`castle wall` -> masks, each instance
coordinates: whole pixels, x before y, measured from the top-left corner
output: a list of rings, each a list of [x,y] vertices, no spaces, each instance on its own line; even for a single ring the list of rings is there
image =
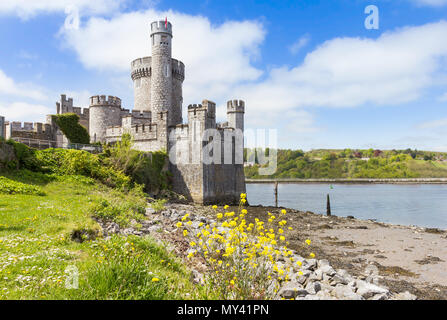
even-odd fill
[[[27,122],[5,122],[5,139],[18,138],[38,140],[48,140],[55,141],[55,133],[51,125],[46,123],[42,123],[36,122],[37,123]]]

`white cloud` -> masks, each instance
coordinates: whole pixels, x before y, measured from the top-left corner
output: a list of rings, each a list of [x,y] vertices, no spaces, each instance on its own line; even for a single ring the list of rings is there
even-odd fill
[[[289,51],[293,54],[296,54],[309,43],[310,39],[310,36],[307,34],[298,39],[298,40],[289,47]]]
[[[444,94],[440,96],[438,100],[442,102],[447,102],[447,92],[445,93]]]
[[[443,118],[445,119],[440,119],[432,121],[425,122],[419,125],[418,128],[423,129],[431,129],[443,127],[447,127],[447,118]]]
[[[447,0],[411,0],[411,1],[420,6],[424,6],[439,7],[447,5]]]
[[[33,99],[38,100],[42,100],[46,99],[46,95],[42,91],[41,89],[36,89],[34,85],[23,83],[16,83],[13,79],[9,77],[0,69],[0,94],[9,96],[20,97],[24,97]]]
[[[104,71],[115,71],[121,73],[130,74],[130,63],[133,59],[150,55],[149,23],[166,16],[173,23],[173,57],[183,61],[186,66],[186,79],[184,85],[185,104],[201,102],[204,97],[219,102],[224,100],[233,90],[235,86],[243,82],[257,80],[263,72],[252,66],[251,61],[259,55],[259,46],[263,41],[265,33],[261,24],[255,21],[228,21],[220,25],[212,25],[207,18],[200,16],[193,16],[172,11],[162,12],[149,10],[141,12],[133,12],[121,14],[109,19],[94,17],[89,19],[85,25],[76,30],[70,29],[62,29],[61,33],[65,43],[76,51],[80,61],[88,68]]]
[[[336,38],[325,42],[306,56],[303,63],[293,68],[283,67],[273,69],[265,81],[247,84],[238,88],[238,96],[248,101],[247,105],[255,105],[257,112],[275,109],[277,113],[301,107],[355,107],[370,103],[377,105],[395,105],[415,100],[421,96],[425,90],[437,84],[435,79],[438,79],[447,57],[447,42],[439,40],[447,38],[447,21],[440,22],[421,26],[404,28],[382,34],[378,39],[352,38]]]
[[[13,14],[25,19],[29,18],[38,14],[43,13],[65,12],[67,8],[74,7],[78,9],[81,14],[101,14],[113,12],[119,9],[127,0],[48,0],[4,0],[0,2],[0,14]]]
[[[41,122],[45,122],[45,115],[49,114],[54,113],[54,109],[44,105],[24,102],[16,102],[10,103],[4,102],[0,102],[0,114],[10,121],[21,121],[19,122],[28,121],[35,122],[33,121]]]

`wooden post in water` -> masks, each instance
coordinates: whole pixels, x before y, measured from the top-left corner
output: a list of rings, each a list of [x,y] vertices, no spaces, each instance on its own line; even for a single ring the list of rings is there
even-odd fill
[[[327,194],[327,216],[331,216],[331,213],[330,200],[329,194]]]
[[[279,182],[275,181],[274,191],[275,197],[275,207],[278,207],[278,183]]]

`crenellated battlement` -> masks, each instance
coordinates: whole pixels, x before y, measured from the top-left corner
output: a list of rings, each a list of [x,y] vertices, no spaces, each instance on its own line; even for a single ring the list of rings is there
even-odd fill
[[[150,119],[151,117],[151,112],[149,111],[133,110],[132,111],[130,115],[133,117],[138,118],[145,118]]]
[[[147,56],[147,57],[138,58],[134,60],[131,62],[131,66],[132,70],[135,68],[146,67],[150,67],[151,65],[152,58],[151,56]]]
[[[216,104],[213,102],[208,100],[204,100],[203,99],[202,104],[190,104],[188,107],[188,113],[192,113],[192,114],[196,115],[197,113],[204,112],[207,118],[215,119],[216,113]]]
[[[157,140],[157,124],[149,123],[151,124],[136,124],[129,127],[115,126],[111,126],[106,129],[106,138],[109,142],[114,140],[118,141],[125,132],[133,136],[134,141],[149,140]]]
[[[172,59],[172,73],[174,77],[182,81],[184,80],[185,76],[185,67],[184,63],[178,60],[174,59]]]
[[[242,100],[231,100],[227,102],[227,113],[236,112],[244,113],[245,111],[245,102]]]
[[[167,28],[166,29],[165,21],[161,20],[162,21],[156,21],[151,23],[151,35],[155,33],[167,33],[171,35],[172,37],[172,25],[169,21],[167,24]]]
[[[11,130],[13,132],[25,132],[42,133],[51,132],[51,124],[36,122],[19,122],[15,121],[9,122],[5,122],[5,123],[7,130]]]
[[[142,57],[144,58],[135,59],[131,64],[131,76],[132,80],[135,80],[144,77],[151,77],[151,72],[152,72],[151,68],[151,64],[152,58],[150,57]]]
[[[99,106],[116,106],[121,107],[121,99],[117,97],[113,96],[97,95],[98,96],[94,96],[90,97],[90,107]]]

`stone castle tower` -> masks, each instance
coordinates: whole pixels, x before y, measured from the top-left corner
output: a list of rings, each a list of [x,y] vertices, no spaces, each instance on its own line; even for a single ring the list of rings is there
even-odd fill
[[[205,99],[201,104],[188,105],[186,124],[182,120],[182,85],[185,78],[185,67],[183,63],[171,57],[173,33],[171,22],[157,21],[150,24],[150,36],[152,55],[136,59],[131,62],[131,76],[134,86],[134,107],[131,111],[122,107],[121,100],[114,96],[99,95],[91,97],[89,108],[73,107],[73,99],[62,95],[60,101],[56,103],[57,114],[76,113],[80,118],[80,123],[88,129],[92,143],[114,143],[121,140],[122,134],[127,133],[133,137],[135,149],[147,152],[165,150],[169,155],[169,170],[172,174],[172,189],[199,203],[238,203],[240,193],[245,192],[245,182],[243,166],[243,138],[245,103],[239,100],[231,100],[227,102],[227,122],[216,123],[216,103]],[[14,122],[6,125],[6,136],[45,139],[49,141],[58,140],[68,141],[52,122],[51,116],[47,116],[47,124],[18,123]],[[213,150],[208,149],[212,144]]]
[[[148,111],[155,115],[161,112],[168,112],[168,125],[174,125],[182,123],[182,86],[185,76],[185,68],[182,62],[172,58],[172,26],[170,22],[159,21],[151,23],[151,32],[150,36],[151,40],[152,56],[140,58],[135,60],[131,63],[131,74],[134,85],[135,109],[139,110]]]

